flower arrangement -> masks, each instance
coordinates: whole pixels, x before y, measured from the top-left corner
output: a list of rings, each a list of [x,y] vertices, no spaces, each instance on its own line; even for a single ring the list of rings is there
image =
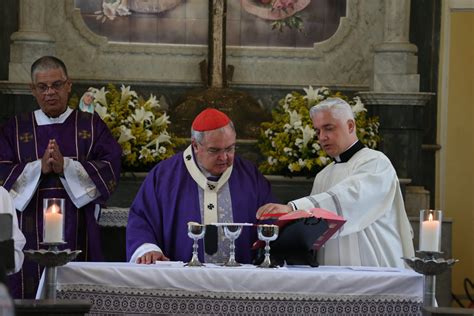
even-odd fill
[[[279,101],[279,105],[272,111],[272,121],[262,123],[259,141],[259,147],[263,156],[268,159],[259,165],[259,170],[265,174],[276,174],[288,176],[301,176],[312,177],[325,166],[332,161],[319,145],[309,114],[309,110],[312,106],[329,97],[338,97],[343,99],[351,105],[354,112],[359,140],[370,148],[376,148],[380,140],[378,132],[379,121],[377,117],[368,117],[364,106],[359,97],[355,97],[351,99],[339,92],[333,92],[325,87],[315,89],[311,87],[304,89],[306,96],[294,91]]]
[[[153,94],[146,100],[138,96],[136,92],[130,89],[130,86],[121,85],[120,92],[114,85],[110,84],[106,87],[100,89],[90,88],[84,95],[92,95],[92,104],[96,111],[109,128],[112,134],[116,139],[122,148],[122,165],[125,170],[136,171],[146,171],[158,162],[172,156],[176,147],[184,143],[184,141],[169,134],[167,130],[169,123],[170,125],[169,117],[160,107],[159,102]],[[73,108],[77,107],[78,100],[71,98],[70,104]]]
[[[272,29],[276,29],[282,32],[284,28],[295,29],[299,31],[303,31],[303,21],[297,13],[305,8],[310,4],[310,0],[242,0],[242,6],[246,11],[263,19],[272,20]]]

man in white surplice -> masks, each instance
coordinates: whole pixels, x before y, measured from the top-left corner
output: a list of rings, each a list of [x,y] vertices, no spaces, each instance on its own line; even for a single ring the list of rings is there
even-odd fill
[[[26,240],[23,234],[19,228],[18,223],[17,216],[13,201],[8,192],[2,187],[0,187],[0,213],[4,214],[4,213],[12,215],[12,236],[7,236],[12,238],[14,242],[14,263],[15,265],[13,271],[8,271],[11,273],[15,273],[19,271],[23,263],[24,257],[23,250]]]
[[[405,211],[403,198],[396,172],[388,158],[381,152],[367,148],[357,139],[355,120],[350,105],[340,98],[329,98],[310,108],[310,115],[321,146],[334,161],[317,174],[310,195],[291,201],[287,205],[270,203],[260,207],[257,213],[258,218],[265,214],[292,212],[297,209],[324,208],[344,217],[347,221],[338,233],[318,251],[318,261],[324,265],[373,266],[404,267],[402,256],[410,257],[414,255],[412,230]]]

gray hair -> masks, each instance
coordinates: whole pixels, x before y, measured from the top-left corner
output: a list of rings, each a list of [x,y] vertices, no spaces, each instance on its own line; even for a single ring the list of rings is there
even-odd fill
[[[191,129],[191,139],[193,139],[197,142],[201,144],[204,138],[206,131],[197,131],[192,128]],[[228,126],[230,126],[235,133],[235,127],[232,121],[230,121],[227,125],[216,129],[217,131],[222,130]]]
[[[66,77],[67,79],[68,75],[67,70],[65,65],[63,61],[56,57],[52,56],[43,56],[38,59],[32,64],[31,69],[31,78],[32,82],[34,82],[36,73],[43,71],[45,71],[55,69],[61,69]]]
[[[334,117],[345,120],[348,119],[354,119],[354,115],[351,107],[347,102],[340,98],[328,98],[313,106],[310,110],[310,118],[313,119],[319,112],[324,111],[331,111]]]

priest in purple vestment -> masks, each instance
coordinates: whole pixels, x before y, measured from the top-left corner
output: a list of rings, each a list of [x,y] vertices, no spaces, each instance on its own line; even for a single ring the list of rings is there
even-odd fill
[[[97,219],[100,211],[100,205],[106,201],[116,186],[120,172],[121,149],[106,125],[96,113],[92,114],[68,108],[67,104],[71,86],[64,63],[55,57],[45,56],[34,62],[31,68],[32,93],[40,107],[38,110],[13,117],[2,128],[0,135],[0,184],[8,190],[14,201],[20,227],[26,238],[25,249],[39,249],[43,240],[43,198],[64,198],[66,202],[64,245],[59,249],[83,250],[76,260],[93,261],[103,260]],[[14,298],[31,298],[35,295],[41,271],[40,266],[26,259],[21,271],[11,276],[9,283]]]
[[[215,109],[210,108],[201,112],[193,122],[191,132],[191,144],[185,151],[159,163],[150,171],[131,206],[127,226],[127,258],[132,262],[148,264],[163,260],[182,261],[190,261],[193,242],[188,236],[187,223],[191,221],[205,224],[216,223],[256,223],[256,209],[270,201],[274,201],[270,184],[258,170],[254,164],[241,158],[235,154],[236,136],[234,125],[227,115]],[[201,262],[225,262],[229,253],[229,242],[224,236],[222,230],[211,225],[206,227],[206,237],[199,241],[198,255]],[[241,263],[250,263],[252,259],[251,247],[257,236],[255,227],[243,227],[242,233],[236,241],[236,260]],[[212,234],[216,238],[207,238]]]

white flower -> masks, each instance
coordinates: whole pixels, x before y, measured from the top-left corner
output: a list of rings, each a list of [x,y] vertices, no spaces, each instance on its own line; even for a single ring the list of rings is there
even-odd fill
[[[107,107],[103,106],[98,103],[96,104],[95,105],[95,110],[101,118],[103,120],[104,120],[109,117],[110,117],[110,114],[107,113]]]
[[[353,100],[356,102],[354,106],[352,106],[352,110],[354,114],[356,114],[362,111],[367,111],[367,110],[364,106],[364,105],[361,100],[360,97],[357,96],[356,98],[355,96]]]
[[[307,146],[308,143],[313,140],[316,133],[314,129],[308,125],[307,125],[303,128],[301,128],[303,135],[303,146]]]
[[[277,163],[277,159],[271,156],[270,155],[267,159],[267,160],[270,165],[273,165]]]
[[[152,123],[153,126],[157,126],[158,127],[163,125],[168,124],[170,123],[169,118],[169,117],[166,113],[162,113],[164,114],[154,120]]]
[[[312,145],[313,149],[316,151],[320,150],[320,146],[318,142],[314,142]]]
[[[156,107],[160,107],[160,105],[158,101],[154,95],[152,93],[149,98],[146,102],[145,105],[149,105],[152,108]]]
[[[304,160],[300,158],[299,157],[298,162],[299,166],[304,167],[306,164],[306,160]]]
[[[136,108],[134,114],[131,114],[131,116],[135,122],[140,123],[142,123],[146,121],[151,122],[152,122],[154,118],[154,114],[152,112],[148,111],[147,111],[143,108]]]
[[[153,135],[153,132],[152,131],[147,129],[148,130],[145,130],[146,139],[150,139]]]
[[[309,100],[307,101],[319,100],[318,94],[318,90],[320,89],[313,89],[313,87],[311,85],[307,88],[302,89],[304,90],[306,94],[307,95],[302,98]]]
[[[166,151],[166,147],[160,146],[158,150],[159,153],[161,154],[165,154],[167,150]]]
[[[171,136],[165,131],[164,131],[157,137],[147,144],[146,147],[155,146],[155,150],[159,152],[160,144],[161,143],[166,142],[171,143],[170,138],[171,140]]]
[[[302,121],[301,115],[296,111],[288,111],[290,120],[290,125],[295,127],[296,128],[300,127],[302,124],[301,119]]]
[[[288,105],[292,100],[293,98],[293,95],[290,93],[286,95],[284,101],[284,103],[287,107]]]
[[[150,156],[151,155],[151,151],[148,148],[144,147],[140,150],[140,152],[139,159],[146,158]]]
[[[306,92],[306,96],[302,98],[308,100],[308,102],[315,101],[321,101],[325,99],[329,94],[330,93],[328,88],[327,87],[323,87],[315,89],[314,90],[312,86],[308,86],[310,87],[306,89],[302,89]]]
[[[121,127],[120,125],[120,136],[118,140],[116,141],[120,144],[121,143],[127,142],[132,139],[135,139],[136,137],[132,135],[132,134],[131,130],[122,125]]]
[[[295,141],[295,145],[299,147],[300,148],[304,147],[303,146],[302,143],[303,145],[303,139],[300,138],[296,138]]]
[[[89,90],[93,93],[94,99],[94,103],[97,105],[99,103],[104,106],[107,107],[107,101],[106,96],[109,92],[110,91],[105,91],[105,87],[102,87],[100,90],[95,88],[89,88]]]
[[[121,99],[120,101],[121,103],[131,96],[131,97],[138,98],[136,91],[130,90],[130,86],[125,87],[123,84],[121,87]],[[135,106],[135,104],[133,102],[129,102],[129,105]]]

